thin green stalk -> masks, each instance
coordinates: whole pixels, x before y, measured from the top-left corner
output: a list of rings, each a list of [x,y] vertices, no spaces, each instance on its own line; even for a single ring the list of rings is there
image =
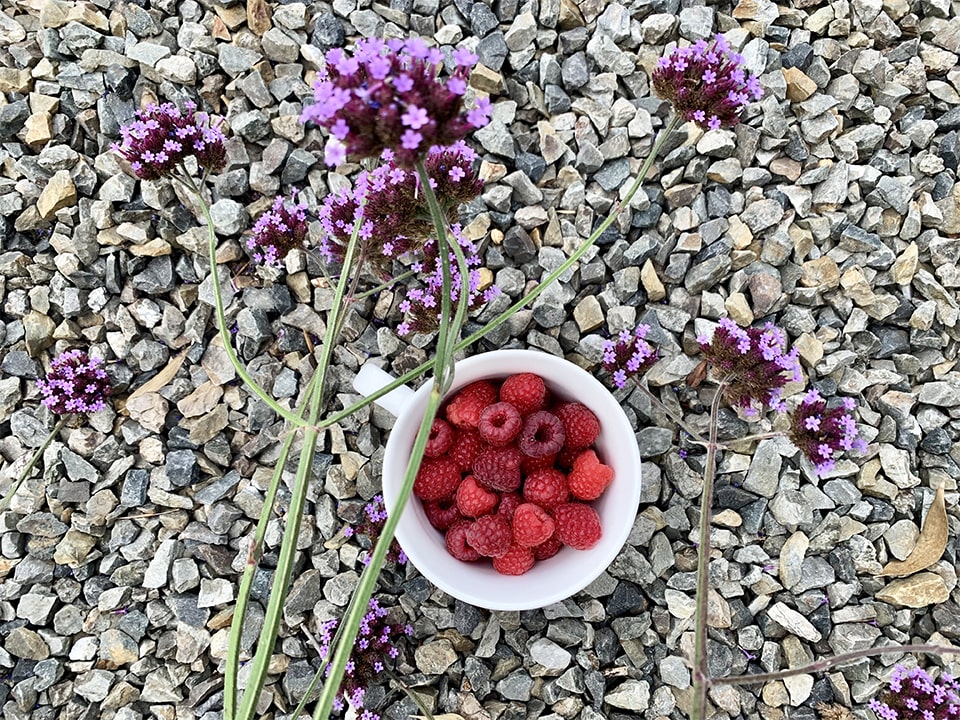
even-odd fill
[[[5,511],[9,505],[12,499],[52,441],[56,435],[63,427],[69,415],[63,415],[54,426],[39,448],[35,452],[17,479],[0,502],[0,512]]]
[[[419,696],[410,689],[394,672],[385,667],[385,672],[397,685],[417,706],[427,720],[434,720],[434,716]]]
[[[273,508],[283,473],[295,436],[292,432],[287,435],[281,448],[271,480],[264,498],[264,506],[257,524],[238,590],[238,595],[231,626],[226,664],[224,695],[224,717],[233,718],[236,712],[240,649],[244,620],[254,577],[268,525],[273,513]],[[315,372],[308,385],[305,400],[298,410],[300,417],[306,412],[309,400],[314,393],[319,375]]]
[[[285,530],[262,629],[247,685],[241,697],[237,720],[252,720],[255,714],[260,692],[263,688],[278,632],[296,553],[303,508],[319,432],[317,425],[326,375],[344,316],[344,300],[358,242],[360,225],[358,221],[346,249],[342,272],[336,288],[328,325],[329,331],[324,338],[319,364],[314,374],[316,381],[309,398],[308,420],[288,511],[288,524]]]
[[[223,347],[231,363],[246,386],[276,413],[295,426],[302,427],[307,423],[291,411],[281,405],[260,386],[247,371],[234,350],[230,333],[226,325],[225,311],[220,282],[219,268],[216,259],[216,236],[209,206],[203,197],[200,188],[186,175],[178,178],[182,182],[195,194],[208,229],[208,253],[211,267],[217,324]]]
[[[696,587],[695,642],[693,675],[694,697],[692,720],[705,720],[706,714],[707,692],[711,681],[707,668],[707,639],[710,539],[713,487],[716,474],[716,462],[719,408],[726,386],[726,382],[721,382],[711,405],[709,441],[707,445],[707,453],[699,521],[699,537]]]
[[[351,606],[342,623],[344,633],[337,645],[331,665],[331,671],[325,683],[314,714],[314,720],[328,720],[333,703],[342,681],[346,664],[349,659],[361,620],[367,609],[367,604],[372,593],[398,523],[410,494],[442,396],[435,383],[429,395],[424,417],[421,423],[405,473],[403,483],[395,507],[391,509],[372,554],[368,565],[361,575]]]
[[[656,139],[649,155],[642,166],[635,180],[622,201],[617,204],[609,217],[605,219],[580,247],[567,260],[551,273],[536,287],[498,316],[473,333],[454,345],[453,350],[458,351],[470,346],[507,321],[511,316],[534,300],[581,258],[614,221],[617,216],[630,202],[641,185],[666,139],[678,124],[678,118],[674,117]],[[382,388],[345,409],[332,414],[319,424],[321,428],[337,422],[387,394],[393,390],[416,379],[435,366],[435,359],[430,359]]]
[[[414,448],[395,507],[391,511],[341,624],[343,635],[337,643],[330,670],[314,714],[314,718],[327,718],[342,680],[359,627],[394,535],[397,523],[408,500],[423,456],[423,452],[442,396],[453,380],[453,344],[465,319],[468,306],[469,282],[468,268],[462,250],[456,242],[448,242],[446,223],[422,163],[417,163],[417,169],[434,224],[442,275],[440,331],[437,341],[436,357],[440,360],[440,366],[435,365],[434,384],[430,394],[426,414],[421,422]],[[452,279],[449,265],[451,251],[457,260],[461,279],[460,298],[454,318],[450,320]]]
[[[809,674],[821,672],[830,668],[860,659],[884,654],[897,653],[925,653],[938,655],[953,654],[960,654],[960,648],[951,646],[931,645],[895,645],[889,646],[868,648],[852,651],[814,662],[803,666],[770,673],[730,676],[711,679],[711,685],[740,685],[764,683],[802,674]]]
[[[411,277],[415,274],[413,270],[408,270],[387,281],[380,284],[361,293],[356,294],[351,297],[351,301],[357,301],[375,294]]]
[[[728,441],[728,445],[738,445],[742,443],[746,443],[780,437],[785,437],[786,434],[782,431],[772,431],[770,432],[756,434]]]

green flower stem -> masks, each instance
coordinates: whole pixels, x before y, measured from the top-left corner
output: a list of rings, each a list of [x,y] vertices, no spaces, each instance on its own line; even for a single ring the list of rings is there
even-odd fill
[[[686,423],[682,417],[658,398],[648,387],[637,381],[636,385],[651,401],[655,405],[661,410],[680,427],[688,433],[697,444],[707,445],[707,441],[699,433]]]
[[[285,439],[265,496],[263,509],[258,522],[241,579],[230,632],[225,675],[224,714],[226,718],[235,718],[237,699],[237,687],[239,670],[240,646],[244,620],[254,577],[267,528],[273,513],[273,508],[278,490],[295,435],[290,431]],[[301,417],[305,413],[309,400],[316,390],[320,374],[315,372],[308,385],[304,404],[297,410]]]
[[[295,558],[303,509],[318,438],[320,432],[316,425],[320,411],[325,378],[344,317],[344,300],[358,243],[359,221],[355,226],[346,250],[342,272],[337,285],[328,323],[329,331],[324,338],[320,360],[310,384],[308,422],[304,432],[303,445],[291,494],[291,500],[287,515],[288,524],[285,529],[271,591],[247,686],[242,695],[236,720],[252,720],[255,715],[260,693],[265,683],[268,668],[276,640]],[[228,715],[226,720],[235,720]]]
[[[365,570],[362,575],[340,627],[344,632],[337,642],[330,669],[314,714],[314,718],[328,718],[345,672],[362,619],[367,611],[369,600],[395,534],[396,526],[410,496],[432,425],[441,400],[453,379],[453,344],[465,319],[468,305],[469,276],[464,255],[457,242],[448,242],[446,222],[429,182],[429,178],[421,162],[417,168],[434,223],[442,274],[440,333],[438,337],[436,354],[439,364],[435,365],[434,384],[429,397],[426,413],[421,423],[396,504],[391,510]],[[451,321],[451,293],[450,250],[457,260],[462,283],[455,315]]]
[[[201,208],[208,230],[208,251],[211,267],[217,324],[224,349],[231,363],[247,388],[263,401],[276,413],[295,426],[302,427],[306,425],[305,421],[294,413],[281,405],[256,383],[236,354],[226,323],[225,313],[220,281],[220,276],[216,259],[216,236],[209,206],[203,197],[200,188],[188,175],[177,178],[193,192]]]
[[[767,439],[771,439],[779,437],[786,437],[786,433],[782,431],[770,431],[772,432],[761,433],[740,438],[728,441],[727,445],[729,446],[738,445],[742,443],[747,443],[755,441],[759,441]]]
[[[663,144],[677,125],[679,118],[673,117],[659,135],[633,183],[622,201],[617,204],[609,216],[567,260],[551,273],[536,287],[498,316],[484,326],[454,345],[454,351],[458,351],[470,346],[504,323],[518,311],[533,301],[581,258],[614,221],[617,216],[630,202],[643,182]],[[435,361],[431,359],[401,376],[394,381],[354,404],[331,415],[320,423],[320,427],[325,427],[346,417],[397,388],[414,380],[433,367]]]
[[[411,277],[415,274],[413,270],[408,270],[387,281],[365,291],[351,296],[349,299],[352,301],[357,301],[389,288],[398,283]]]
[[[405,473],[401,490],[395,507],[391,509],[381,533],[381,537],[375,545],[368,565],[363,572],[346,615],[341,624],[344,628],[344,634],[336,645],[329,675],[325,683],[313,716],[314,720],[328,720],[335,698],[343,679],[346,664],[350,657],[362,618],[366,612],[369,601],[396,530],[397,525],[413,486],[442,396],[436,382],[429,395],[424,417],[421,423]]]
[[[0,512],[5,511],[22,484],[29,475],[45,451],[49,446],[58,432],[62,429],[69,415],[63,415],[54,426],[41,445],[35,452],[17,479],[0,501]]]
[[[699,523],[698,561],[696,587],[695,641],[693,674],[694,702],[691,720],[705,720],[706,716],[707,693],[711,681],[707,668],[707,632],[711,518],[714,481],[716,476],[716,462],[718,426],[718,414],[726,386],[726,382],[721,382],[712,401],[710,416],[710,429],[702,493]]]
[[[798,675],[822,672],[830,668],[860,659],[893,653],[924,653],[937,655],[960,654],[960,648],[949,646],[919,644],[915,645],[901,645],[897,645],[859,649],[814,662],[803,666],[770,673],[732,676],[711,679],[711,685],[742,685],[764,683]]]

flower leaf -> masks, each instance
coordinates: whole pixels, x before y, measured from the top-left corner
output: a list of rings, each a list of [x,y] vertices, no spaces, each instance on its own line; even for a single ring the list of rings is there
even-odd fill
[[[898,577],[909,575],[927,568],[939,560],[945,550],[948,538],[948,523],[945,507],[944,492],[942,484],[937,490],[935,498],[928,511],[919,537],[915,546],[905,561],[890,561],[878,575]]]

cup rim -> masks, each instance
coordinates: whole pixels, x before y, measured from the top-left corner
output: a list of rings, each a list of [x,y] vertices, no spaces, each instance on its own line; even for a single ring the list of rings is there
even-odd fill
[[[592,550],[580,551],[565,547],[553,558],[539,563],[527,574],[516,577],[499,575],[489,563],[465,563],[450,556],[443,545],[443,535],[429,525],[419,500],[412,496],[398,521],[396,536],[406,555],[420,573],[438,587],[457,599],[491,610],[523,610],[541,608],[565,599],[582,590],[602,574],[621,551],[633,526],[640,499],[640,456],[634,429],[619,403],[610,391],[591,374],[566,359],[534,350],[508,349],[481,353],[457,362],[454,381],[446,396],[479,379],[507,377],[518,372],[533,372],[542,376],[548,385],[556,385],[559,377],[573,376],[576,380],[577,393],[558,393],[589,406],[601,420],[601,434],[597,444],[604,461],[615,467],[615,480],[601,498],[592,503],[600,512],[603,524],[603,538]],[[394,512],[403,474],[432,386],[429,381],[415,391],[404,412],[397,418],[387,442],[383,460],[383,496],[388,512]],[[519,589],[530,585],[539,565],[540,572],[539,592],[523,593]],[[513,583],[515,592],[502,593],[509,587],[497,578],[506,578]],[[562,572],[560,563],[568,564],[573,572]],[[559,561],[548,572],[542,569],[555,560]]]

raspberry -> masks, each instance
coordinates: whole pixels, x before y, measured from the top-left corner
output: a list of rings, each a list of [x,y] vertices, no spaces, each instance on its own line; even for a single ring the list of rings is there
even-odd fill
[[[517,507],[512,519],[513,537],[515,543],[524,547],[533,547],[541,544],[554,534],[555,523],[552,517],[539,506],[532,503],[524,503]]]
[[[478,433],[473,430],[460,430],[455,433],[455,438],[453,444],[448,453],[448,458],[454,461],[460,468],[462,472],[471,472],[475,457],[484,446],[484,444]]]
[[[522,575],[532,568],[535,562],[533,552],[528,548],[517,545],[513,545],[504,555],[493,559],[493,566],[496,571],[504,575]]]
[[[496,511],[511,520],[516,509],[520,505],[524,503],[522,496],[515,491],[510,493],[503,493],[500,498],[500,502]]]
[[[459,486],[461,477],[457,464],[446,458],[425,458],[415,479],[413,489],[414,494],[423,500],[439,501],[451,499]]]
[[[580,402],[563,403],[553,411],[562,423],[565,435],[564,447],[574,450],[580,450],[585,449],[594,443],[600,431],[600,423],[596,416],[591,410]]]
[[[593,508],[581,503],[565,503],[555,509],[554,514],[556,522],[555,536],[563,543],[579,550],[587,550],[593,547],[600,539],[602,534],[599,516]]]
[[[449,401],[445,411],[447,420],[459,428],[477,428],[481,412],[489,405],[496,402],[498,393],[494,385],[486,381],[478,381],[464,387]]]
[[[433,423],[425,449],[425,455],[428,457],[438,457],[444,455],[452,447],[454,440],[454,432],[452,427],[447,422],[440,418],[436,418]]]
[[[561,471],[550,468],[545,468],[531,473],[526,479],[523,489],[523,497],[528,502],[534,503],[545,509],[550,510],[567,501],[569,494],[569,490],[566,477]]]
[[[473,476],[467,476],[461,483],[456,493],[456,505],[462,515],[470,517],[478,517],[490,513],[497,507],[499,500],[498,495],[478,485]]]
[[[510,550],[512,533],[509,521],[500,514],[490,514],[481,517],[474,521],[466,531],[466,542],[483,556],[492,557],[500,557]]]
[[[578,450],[574,450],[564,447],[556,456],[555,465],[560,468],[566,469],[568,470],[572,468],[575,458],[582,452]]]
[[[526,456],[522,459],[521,468],[524,475],[528,475],[537,470],[547,468],[553,468],[556,462],[557,454],[550,454],[545,456],[537,458]]]
[[[449,501],[436,502],[426,501],[423,504],[424,511],[431,525],[438,530],[443,531],[447,530],[455,521],[462,518],[456,504]]]
[[[614,472],[612,468],[601,463],[593,450],[585,450],[575,458],[572,470],[568,476],[568,482],[571,493],[578,499],[590,501],[596,499],[603,493],[614,477]]]
[[[591,446],[600,434],[600,422],[592,410],[582,403],[564,403],[553,410],[563,424],[563,430],[566,435],[564,446],[573,450],[582,450]]]
[[[502,448],[488,447],[482,450],[475,459],[473,465],[474,476],[479,483],[493,490],[509,492],[516,490],[520,485],[522,479],[520,469],[522,455],[513,445]]]
[[[448,551],[452,556],[459,560],[466,562],[473,562],[479,560],[481,556],[475,549],[468,544],[467,539],[467,533],[472,523],[467,520],[462,519],[457,521],[446,531],[445,538],[445,544]]]
[[[478,427],[481,438],[490,444],[496,446],[502,446],[510,444],[521,430],[522,422],[519,411],[511,404],[504,402],[500,402],[487,406],[482,412],[479,419]]]
[[[528,457],[541,457],[558,452],[565,443],[565,433],[564,426],[558,417],[546,411],[538,411],[527,417],[524,423],[518,442],[519,449]]]
[[[500,389],[500,401],[512,404],[524,416],[542,409],[546,405],[547,389],[541,377],[531,373],[521,373],[507,378],[503,383]]]
[[[550,558],[557,554],[562,547],[562,543],[557,539],[556,535],[552,535],[548,540],[532,549],[534,556],[537,561],[545,560]]]

